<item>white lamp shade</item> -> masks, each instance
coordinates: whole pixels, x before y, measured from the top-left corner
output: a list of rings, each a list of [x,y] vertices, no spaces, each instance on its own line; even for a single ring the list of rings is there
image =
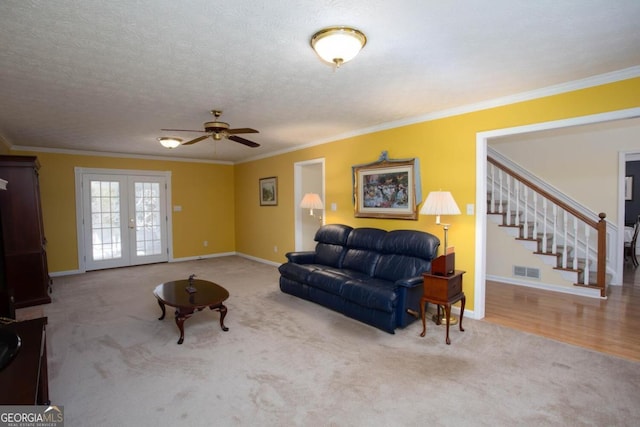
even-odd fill
[[[435,191],[430,193],[422,206],[419,213],[422,215],[437,215],[437,223],[439,223],[439,215],[459,215],[461,212],[458,207],[450,192],[446,191]]]
[[[170,137],[162,137],[158,138],[158,140],[163,147],[172,149],[177,147],[181,145],[182,139],[178,138]]]
[[[366,36],[358,30],[344,27],[331,27],[318,32],[311,38],[311,45],[316,52],[324,61],[334,64],[339,67],[341,64],[349,61],[355,57],[366,43]]]
[[[299,206],[304,209],[324,209],[323,203],[318,194],[314,193],[306,193],[303,198]]]

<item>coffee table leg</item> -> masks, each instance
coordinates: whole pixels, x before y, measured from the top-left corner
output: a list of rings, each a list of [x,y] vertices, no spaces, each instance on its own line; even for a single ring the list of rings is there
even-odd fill
[[[177,309],[176,308],[175,315],[175,321],[177,326],[178,326],[180,333],[180,337],[177,343],[178,344],[182,344],[184,340],[184,321],[190,317],[192,316],[193,310],[188,311],[184,311]]]
[[[218,311],[220,314],[220,325],[222,330],[224,331],[228,331],[228,326],[227,328],[224,324],[224,319],[227,313],[227,308],[221,303],[218,305],[210,306],[210,309],[213,310]]]
[[[159,300],[157,300],[160,307],[162,311],[162,315],[161,316],[158,320],[163,320],[165,317],[165,305]]]

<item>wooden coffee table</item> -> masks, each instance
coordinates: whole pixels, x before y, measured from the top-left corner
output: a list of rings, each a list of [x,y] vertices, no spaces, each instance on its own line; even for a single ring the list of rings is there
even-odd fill
[[[228,331],[228,329],[224,324],[224,319],[227,313],[227,308],[222,304],[229,296],[229,292],[224,288],[212,282],[189,278],[191,279],[172,281],[158,285],[153,292],[162,311],[162,315],[158,320],[163,320],[165,316],[165,305],[175,307],[175,320],[180,332],[180,337],[177,344],[182,344],[184,340],[184,321],[192,316],[195,311],[201,311],[207,307],[220,313],[220,325],[223,331]]]

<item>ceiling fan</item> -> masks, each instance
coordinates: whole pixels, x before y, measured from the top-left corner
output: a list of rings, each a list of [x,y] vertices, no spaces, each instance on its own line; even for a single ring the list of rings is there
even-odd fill
[[[260,144],[238,136],[236,134],[258,133],[257,129],[245,128],[231,129],[228,123],[219,121],[222,111],[220,110],[211,110],[210,112],[214,117],[214,121],[204,122],[204,130],[169,129],[162,129],[162,131],[196,132],[205,133],[207,134],[183,143],[180,145],[190,145],[204,140],[210,137],[217,141],[218,141],[224,138],[243,144],[249,147],[259,147]]]

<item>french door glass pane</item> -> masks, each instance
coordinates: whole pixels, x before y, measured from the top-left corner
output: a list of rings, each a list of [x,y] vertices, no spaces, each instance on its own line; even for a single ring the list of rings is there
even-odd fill
[[[91,189],[91,219],[92,241],[92,251],[94,260],[103,260],[119,258],[122,256],[122,251],[120,225],[120,188],[118,182],[102,181],[91,181],[90,185]]]
[[[136,252],[137,256],[142,256],[157,255],[162,253],[160,210],[160,184],[151,182],[136,182],[134,186],[135,197],[136,239]]]

